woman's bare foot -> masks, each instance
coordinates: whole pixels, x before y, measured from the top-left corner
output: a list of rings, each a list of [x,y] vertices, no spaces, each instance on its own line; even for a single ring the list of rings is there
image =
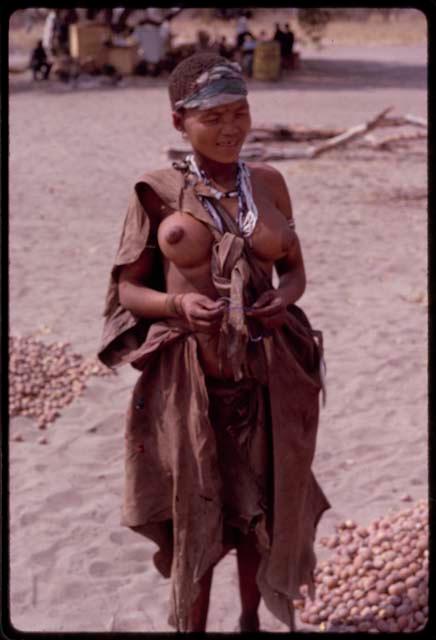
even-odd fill
[[[255,632],[259,631],[259,618],[257,613],[249,615],[242,614],[239,619],[239,632]]]

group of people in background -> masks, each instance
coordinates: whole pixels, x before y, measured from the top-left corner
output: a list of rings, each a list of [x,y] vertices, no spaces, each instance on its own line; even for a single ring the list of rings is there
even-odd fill
[[[135,39],[139,47],[140,60],[135,73],[157,75],[163,71],[171,71],[172,67],[180,61],[174,55],[170,22],[182,9],[177,8],[165,10],[159,9],[148,9],[135,12],[135,22],[134,26],[127,21],[133,11],[122,8],[111,9],[54,9],[49,11],[45,21],[42,38],[32,52],[30,64],[35,79],[48,79],[53,64],[49,57],[69,57],[69,30],[71,25],[83,20],[103,22],[110,28],[113,38],[129,36]],[[286,71],[294,68],[295,64],[294,46],[295,38],[288,22],[282,28],[279,23],[275,23],[275,33],[269,36],[264,28],[256,36],[249,27],[249,11],[241,13],[236,21],[236,29],[234,41],[225,36],[221,36],[213,42],[208,30],[198,30],[194,50],[187,50],[187,56],[197,51],[213,51],[231,60],[239,61],[247,77],[252,77],[254,56],[257,45],[262,42],[275,41],[280,45],[281,70]]]
[[[234,56],[239,57],[241,63],[244,71],[248,76],[252,76],[254,54],[256,47],[259,42],[266,42],[271,40],[268,36],[266,30],[262,29],[256,37],[249,28],[247,14],[243,14],[237,19],[236,26],[236,40]],[[294,47],[295,37],[288,22],[284,26],[283,30],[279,23],[275,23],[275,31],[272,40],[277,41],[280,47],[281,69],[286,70],[293,69],[295,65]]]
[[[285,23],[283,31],[281,28],[279,23],[276,23],[275,28],[274,40],[279,42],[281,55],[282,68],[286,70],[294,68],[294,46],[295,38],[294,34],[290,28],[289,23]]]

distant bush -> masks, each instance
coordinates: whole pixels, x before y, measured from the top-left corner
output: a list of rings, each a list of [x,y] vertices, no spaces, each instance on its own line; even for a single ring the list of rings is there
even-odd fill
[[[251,9],[241,8],[227,8],[218,8],[214,10],[215,16],[222,19],[229,19],[236,18],[244,14],[247,18],[253,17],[253,12]]]
[[[331,10],[319,8],[313,8],[309,9],[298,9],[297,16],[298,23],[305,35],[315,44],[319,44],[325,31],[326,25],[332,19]]]

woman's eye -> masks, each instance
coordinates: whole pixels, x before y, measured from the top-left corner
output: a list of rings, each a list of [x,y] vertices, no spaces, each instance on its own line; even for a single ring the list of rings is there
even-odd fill
[[[214,119],[210,119],[203,121],[206,123],[204,124],[209,124],[214,125],[212,124],[217,124],[219,120],[217,119],[219,118],[212,118]]]

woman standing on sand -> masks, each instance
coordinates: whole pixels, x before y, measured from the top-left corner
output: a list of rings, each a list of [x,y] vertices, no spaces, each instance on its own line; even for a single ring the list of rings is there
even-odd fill
[[[251,125],[246,86],[239,67],[218,55],[200,52],[180,63],[170,76],[169,89],[174,125],[191,144],[192,153],[174,167],[146,173],[136,182],[111,275],[106,304],[103,343],[98,356],[109,366],[128,362],[141,371],[129,409],[126,434],[125,491],[122,523],[150,538],[160,547],[153,559],[158,570],[173,581],[170,622],[179,631],[205,631],[213,567],[232,548],[236,548],[242,611],[239,621],[240,631],[255,631],[259,629],[258,608],[261,596],[278,619],[294,628],[293,600],[302,584],[313,587],[315,529],[322,512],[330,506],[311,472],[317,430],[322,350],[303,312],[295,304],[305,289],[304,266],[285,181],[278,171],[263,163],[244,164],[238,157]],[[278,289],[272,287],[273,267],[279,275]]]

